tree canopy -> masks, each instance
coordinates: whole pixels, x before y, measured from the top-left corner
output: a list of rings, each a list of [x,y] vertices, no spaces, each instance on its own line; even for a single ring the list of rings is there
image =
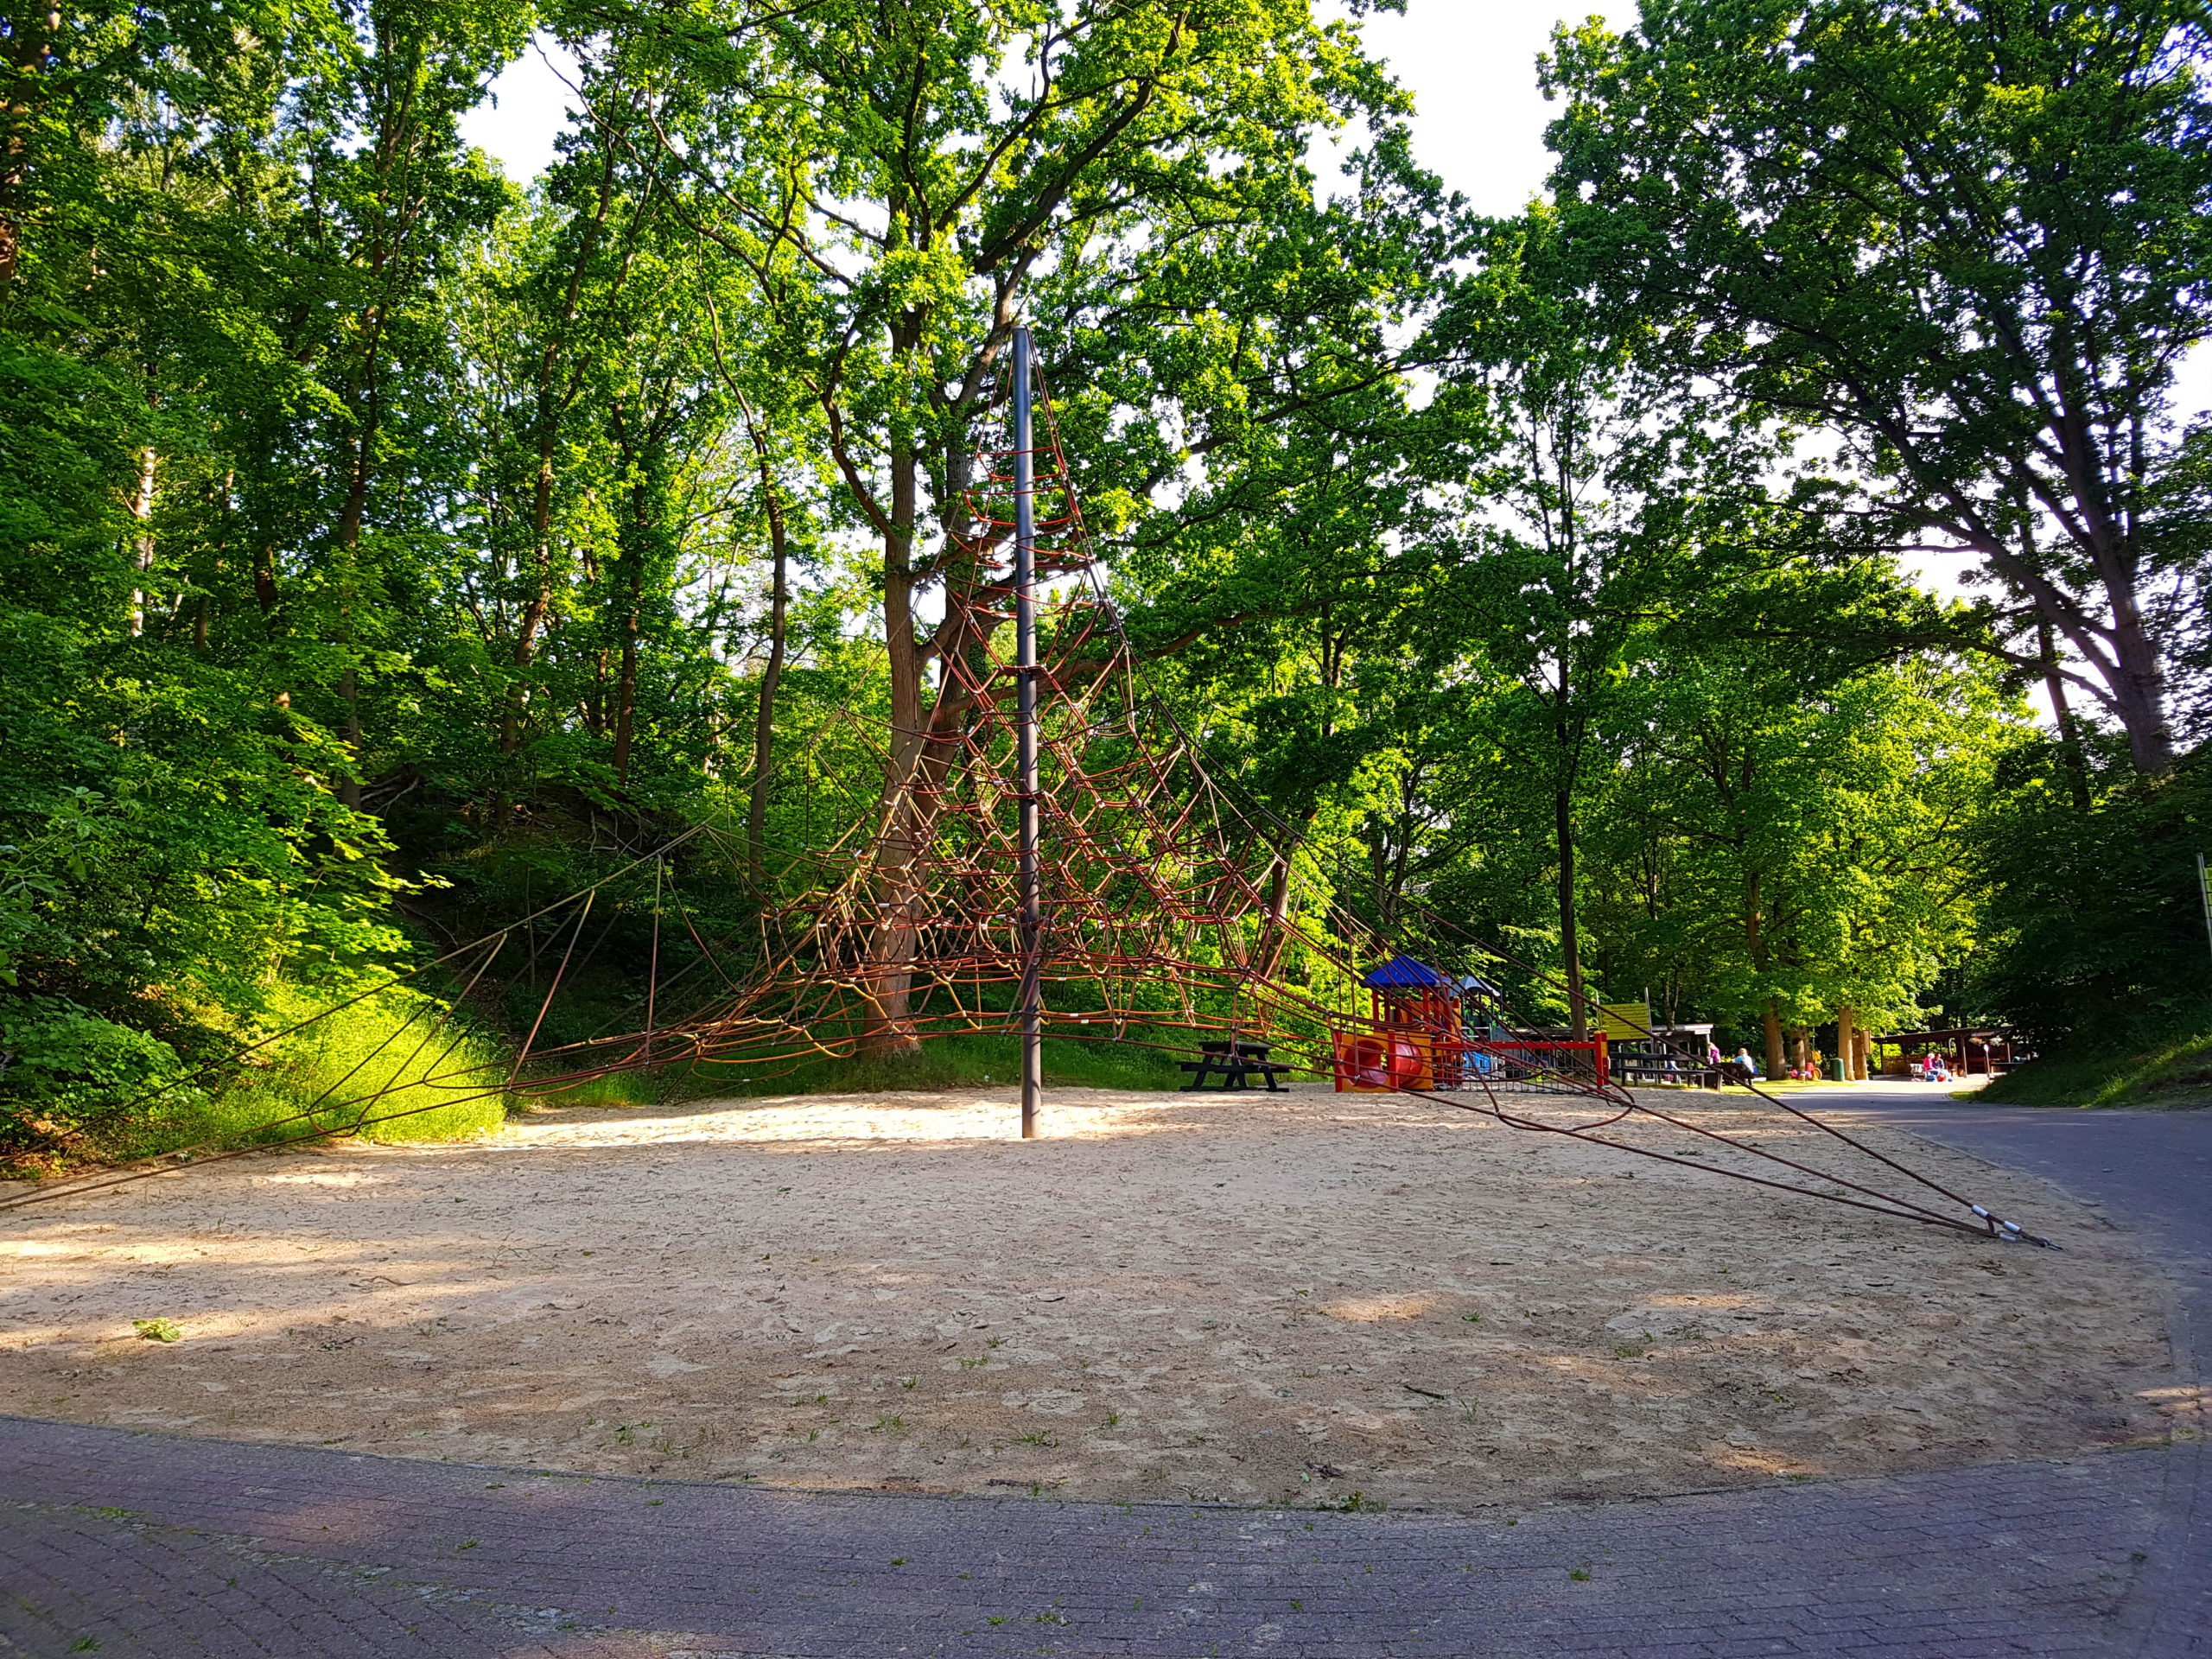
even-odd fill
[[[1555,191],[1572,233],[1599,250],[1606,286],[1663,333],[1680,363],[1781,419],[1821,429],[1845,443],[1870,492],[1861,531],[1871,545],[1910,548],[1929,538],[1976,555],[2005,589],[2063,637],[2082,669],[2076,677],[2126,734],[2138,767],[2163,772],[2174,760],[2168,651],[2152,614],[2165,529],[2151,486],[2177,365],[2206,334],[2212,139],[2201,9],[2183,3],[1890,5],[1866,0],[1654,0],[1635,32],[1562,32],[1545,78],[1567,110],[1553,128]]]

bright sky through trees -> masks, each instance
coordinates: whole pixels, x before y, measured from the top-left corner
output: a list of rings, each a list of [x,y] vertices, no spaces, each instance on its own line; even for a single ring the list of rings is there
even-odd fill
[[[1552,0],[1409,0],[1404,15],[1370,15],[1363,24],[1367,41],[1415,95],[1414,153],[1479,211],[1501,216],[1517,213],[1541,187],[1550,163],[1542,130],[1556,112],[1537,90],[1535,61],[1560,20],[1597,16],[1617,28],[1633,22],[1637,8],[1627,0],[1577,5]],[[527,181],[547,163],[571,97],[563,78],[574,79],[574,60],[543,34],[494,81],[493,95],[461,121],[462,137],[499,159],[512,177]],[[2212,368],[2199,357],[2184,376],[2178,404],[2185,411],[2212,405]],[[1956,588],[1948,570],[1958,559],[1930,559],[1927,577],[1948,590]]]
[[[1369,16],[1363,31],[1373,53],[1387,60],[1418,100],[1413,124],[1418,156],[1481,212],[1502,215],[1516,213],[1540,187],[1549,164],[1541,134],[1554,111],[1536,89],[1535,63],[1557,20],[1598,16],[1618,26],[1633,20],[1633,4],[1559,4],[1556,0],[1411,0],[1406,14]],[[488,102],[464,118],[463,137],[499,159],[512,177],[528,180],[547,162],[569,96],[560,77],[573,74],[572,60],[543,35],[495,81],[496,106]]]

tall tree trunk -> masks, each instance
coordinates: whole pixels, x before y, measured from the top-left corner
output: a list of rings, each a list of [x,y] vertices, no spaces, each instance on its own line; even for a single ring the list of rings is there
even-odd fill
[[[257,543],[253,556],[251,573],[257,603],[265,623],[274,623],[279,603],[279,594],[276,581],[274,548],[264,540]]]
[[[925,740],[921,692],[925,657],[916,634],[912,559],[918,495],[918,458],[911,444],[901,441],[892,445],[890,519],[883,537],[884,616],[890,686],[891,744],[881,804],[883,828],[873,874],[879,922],[870,940],[860,1049],[873,1055],[903,1055],[919,1047],[909,1015],[912,966],[921,896],[915,881],[915,868],[933,828],[922,792],[914,788]]]
[[[769,529],[772,568],[769,628],[769,653],[761,677],[754,733],[752,779],[747,805],[747,832],[751,874],[756,887],[766,884],[766,822],[773,757],[773,733],[778,692],[785,662],[788,594],[787,530],[779,492],[775,484],[769,447],[748,407],[744,416],[757,458]]]
[[[9,97],[0,105],[0,286],[11,283],[20,270],[22,196],[34,162],[29,137],[37,124],[37,106],[46,93],[50,54],[63,22],[60,9],[32,4],[12,16],[6,53],[10,61]]]
[[[1764,928],[1763,884],[1760,873],[1755,868],[1745,874],[1745,923],[1748,947],[1755,971],[1764,978],[1770,964]],[[1775,1001],[1770,996],[1764,1000],[1762,1008],[1766,1073],[1770,1079],[1783,1071],[1781,1020]]]
[[[1846,1005],[1837,1010],[1838,1046],[1844,1081],[1859,1081],[1859,1060],[1854,1011]]]
[[[975,649],[988,634],[963,607],[951,604],[933,642],[925,645],[915,626],[913,557],[918,514],[921,453],[910,432],[895,431],[886,447],[888,498],[878,502],[844,446],[842,410],[835,397],[817,391],[829,425],[830,447],[849,489],[881,537],[884,621],[890,696],[891,739],[880,806],[881,833],[871,873],[877,917],[859,981],[863,1002],[860,1051],[881,1056],[910,1053],[918,1046],[910,1015],[912,969],[923,897],[915,870],[933,836],[935,793],[950,771],[972,715],[944,688],[953,683],[948,675],[925,720],[923,672],[930,655]],[[958,506],[969,480],[971,454],[965,430],[953,430],[944,440],[945,524],[948,552],[959,553],[971,529]],[[1013,333],[1014,288],[1002,278],[994,330],[973,363],[957,408],[965,410]],[[924,335],[926,311],[899,316],[890,331],[891,355],[902,365],[912,363]],[[895,200],[891,205],[894,234],[900,234],[906,207]]]
[[[532,497],[530,575],[531,586],[518,618],[510,657],[517,671],[527,670],[534,658],[537,637],[550,604],[550,516],[555,480],[553,430],[550,420],[542,417]],[[509,685],[500,709],[498,744],[503,754],[518,751],[528,693],[520,673]],[[551,353],[549,348],[545,367],[550,372]]]
[[[2039,655],[2044,680],[2051,704],[2059,738],[2062,759],[2067,772],[2071,797],[2077,811],[2086,815],[2092,808],[2086,762],[2078,729],[2071,711],[2056,647],[2053,631],[2048,617],[2039,613],[2037,625]]]
[[[632,751],[638,665],[638,647],[639,620],[637,597],[633,593],[632,607],[626,618],[616,692],[617,700],[613,759],[618,785],[626,789]]]
[[[1557,900],[1564,968],[1569,1002],[1572,1040],[1580,1041],[1587,1039],[1588,1018],[1579,944],[1576,914],[1576,849],[1573,821],[1571,791],[1554,791],[1554,824],[1558,872]]]
[[[594,740],[603,740],[608,735],[606,713],[608,701],[607,690],[609,652],[602,647],[593,658],[594,671],[591,686],[579,701],[578,709],[586,728]]]
[[[626,601],[615,691],[613,761],[618,785],[626,790],[633,751],[642,600],[648,559],[658,546],[664,493],[663,438],[654,423],[645,422],[633,448],[620,402],[614,405],[615,428],[626,469],[632,474],[627,532],[620,552]]]
[[[1276,973],[1289,938],[1287,919],[1291,869],[1289,849],[1278,848],[1271,853],[1268,879],[1265,916],[1259,948],[1255,956],[1254,966],[1262,976],[1272,978]],[[1299,820],[1301,830],[1311,823],[1311,813]]]
[[[362,369],[365,388],[360,425],[353,444],[347,488],[337,529],[337,542],[345,559],[345,588],[341,598],[340,644],[350,654],[356,649],[355,623],[357,554],[365,524],[366,499],[374,471],[374,448],[379,430],[380,397],[378,388],[378,353],[376,332],[372,332]],[[356,658],[344,669],[337,691],[344,709],[342,732],[356,770],[340,783],[338,793],[343,804],[358,810],[362,802],[359,774],[362,745],[359,664]],[[381,309],[378,309],[376,328],[380,330]]]
[[[2133,579],[2120,580],[2107,573],[2105,585],[2112,612],[2107,631],[2116,660],[2117,671],[2107,675],[2115,711],[2129,739],[2132,759],[2139,771],[2158,777],[2171,771],[2174,763],[2173,734],[2168,712],[2165,669],[2158,646],[2149,632]]]
[[[365,369],[368,386],[361,427],[350,448],[351,458],[346,491],[337,530],[337,544],[349,550],[358,547],[365,521],[366,498],[374,471],[373,447],[378,435],[379,402],[376,390],[377,353],[372,346]]]
[[[652,527],[643,518],[649,509],[644,497],[650,485],[639,484],[635,508],[639,521],[632,525],[636,544],[624,555],[627,571],[627,591],[614,695],[613,763],[618,786],[626,791],[633,752],[644,564]]]
[[[340,780],[338,793],[342,804],[359,810],[362,799],[359,775],[362,728],[359,713],[358,666],[350,663],[341,675],[338,693],[345,710],[341,732],[353,760],[355,770]]]
[[[548,329],[537,366],[533,435],[536,463],[532,477],[529,576],[531,585],[518,619],[511,654],[516,670],[528,670],[534,658],[536,642],[550,607],[551,579],[551,515],[556,478],[555,463],[560,421],[570,401],[561,391],[569,336],[579,306],[582,288],[611,207],[616,153],[612,142],[602,145],[602,170],[595,209],[582,228],[553,326]],[[527,702],[527,690],[519,673],[510,686],[501,709],[499,740],[501,753],[512,753],[519,747],[521,727]]]

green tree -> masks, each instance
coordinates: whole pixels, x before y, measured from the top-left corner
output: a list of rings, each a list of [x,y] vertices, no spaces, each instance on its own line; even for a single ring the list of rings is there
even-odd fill
[[[1237,291],[1276,286],[1252,270],[1254,249],[1289,242],[1272,227],[1314,219],[1305,151],[1310,133],[1367,111],[1386,118],[1403,104],[1343,24],[1319,25],[1303,0],[1230,0],[1216,6],[901,5],[854,0],[783,14],[616,30],[610,48],[623,76],[677,64],[671,104],[653,116],[665,154],[686,177],[691,220],[754,285],[769,336],[816,401],[849,521],[872,538],[893,709],[884,800],[902,804],[878,856],[884,925],[870,991],[870,1046],[900,1048],[912,938],[902,880],[928,832],[907,781],[953,744],[929,741],[931,721],[972,717],[927,695],[928,666],[948,652],[983,652],[1000,623],[977,575],[998,533],[975,521],[969,502],[1000,365],[1018,317],[1074,346],[1055,359],[1084,382],[1082,340],[1135,332],[1186,359],[1176,385],[1211,394],[1183,415],[1179,438],[1149,444],[1161,464],[1150,480],[1123,475],[1093,494],[1112,529],[1115,501],[1166,484],[1250,424],[1280,418],[1281,369],[1260,342],[1224,334],[1221,288],[1182,295],[1147,321],[1147,279],[1237,258]],[[1342,366],[1338,381],[1372,385],[1376,373]],[[944,601],[933,623],[922,607],[933,589]],[[1205,431],[1208,413],[1224,414],[1229,431]]]
[[[1544,84],[1567,107],[1550,130],[1563,222],[1624,303],[1643,307],[1668,334],[1684,373],[1710,376],[1755,404],[1838,434],[1859,469],[1884,487],[1864,534],[1893,548],[1933,542],[1968,551],[2053,630],[2083,668],[2069,671],[2126,733],[2137,768],[2161,772],[2174,758],[2166,651],[2146,614],[2144,585],[2155,556],[2144,496],[2177,362],[2212,327],[2212,113],[2199,71],[2208,41],[2200,8],[2172,0],[2072,0],[2055,5],[1897,4],[1866,0],[1649,0],[1638,29],[1616,36],[1594,24],[1559,33]]]
[[[1784,1033],[1833,1020],[1842,1027],[1910,1018],[1921,995],[1971,946],[1979,918],[1976,839],[1997,759],[2021,731],[1988,670],[1917,659],[1868,662],[1848,636],[1824,645],[1805,638],[1804,620],[1891,608],[1890,579],[1879,571],[1784,572],[1734,588],[1730,628],[1707,632],[1685,615],[1636,670],[1647,689],[1643,715],[1608,782],[1599,863],[1605,954],[1615,974],[1632,984],[1669,984],[1713,1016],[1760,1023],[1770,1074],[1785,1065]]]

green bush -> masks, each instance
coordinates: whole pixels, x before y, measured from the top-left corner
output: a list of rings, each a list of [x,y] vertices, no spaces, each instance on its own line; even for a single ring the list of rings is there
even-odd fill
[[[1990,888],[1985,913],[1992,933],[1968,974],[1969,1001],[2024,1030],[2047,1053],[2151,1051],[2185,1023],[2212,977],[2202,906],[2196,891],[2196,855],[2212,851],[2212,758],[2195,756],[2164,779],[2122,776],[2086,813],[2076,809],[2058,781],[2056,749],[2029,745],[1999,775],[1999,795],[1981,832]]]
[[[11,998],[0,1006],[0,1150],[19,1152],[111,1129],[133,1112],[148,1116],[195,1109],[204,1098],[192,1089],[160,1086],[185,1070],[171,1046],[143,1032],[101,1017],[63,999],[36,995]]]
[[[2096,1108],[2129,1105],[2201,1104],[2212,1100],[2212,1003],[2202,1003],[2177,1015],[2163,1033],[2134,1029],[2125,1042],[2082,1045],[2056,1051],[1993,1081],[1977,1098],[1998,1103]]]

